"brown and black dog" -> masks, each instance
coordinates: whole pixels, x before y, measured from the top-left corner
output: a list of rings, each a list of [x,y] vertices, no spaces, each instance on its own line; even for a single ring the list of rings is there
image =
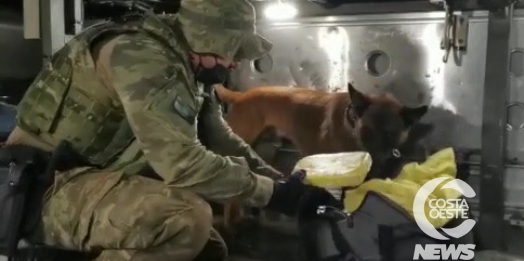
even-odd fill
[[[254,88],[244,92],[238,92],[227,89],[222,86],[214,86],[220,100],[232,107],[224,117],[236,134],[250,144],[268,127],[273,127],[291,141],[303,156],[322,153],[332,153],[361,150],[369,152],[374,161],[382,161],[398,153],[398,149],[406,140],[411,126],[418,121],[428,111],[428,106],[423,106],[416,108],[409,108],[404,106],[390,93],[368,95],[357,91],[352,85],[348,83],[348,93],[331,93],[309,89],[272,86]]]
[[[219,85],[215,86],[216,93],[221,101],[229,105],[230,109],[224,117],[234,132],[248,144],[252,144],[265,129],[272,127],[292,142],[299,151],[302,156],[324,153],[334,153],[348,151],[368,151],[372,157],[374,163],[368,178],[389,175],[391,171],[384,171],[385,167],[401,166],[400,159],[392,160],[399,157],[408,138],[410,129],[428,111],[428,106],[423,106],[416,108],[406,108],[391,94],[366,95],[356,90],[353,85],[348,83],[348,93],[330,93],[318,90],[277,86],[259,87],[243,92],[236,92]],[[241,218],[242,213],[232,213],[240,211],[238,204],[226,204],[224,217],[228,227]],[[421,133],[412,138],[417,140],[431,131],[432,127],[427,128],[423,125]]]

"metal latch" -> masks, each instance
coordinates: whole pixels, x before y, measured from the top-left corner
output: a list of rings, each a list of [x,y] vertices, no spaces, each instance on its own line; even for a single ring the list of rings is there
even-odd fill
[[[461,14],[455,15],[452,6],[445,0],[428,0],[433,4],[441,5],[444,9],[446,14],[445,19],[445,26],[443,34],[443,38],[441,42],[441,49],[445,49],[445,53],[443,57],[443,62],[446,63],[448,59],[450,53],[452,49],[456,51],[462,51],[466,50],[467,44],[469,21],[468,16]]]

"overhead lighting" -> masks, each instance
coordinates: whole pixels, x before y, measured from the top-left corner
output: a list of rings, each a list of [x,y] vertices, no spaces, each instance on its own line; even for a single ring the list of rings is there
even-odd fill
[[[268,19],[273,20],[284,20],[294,18],[298,13],[298,12],[297,8],[293,5],[289,3],[284,3],[280,1],[276,2],[267,6],[264,12],[265,17]]]

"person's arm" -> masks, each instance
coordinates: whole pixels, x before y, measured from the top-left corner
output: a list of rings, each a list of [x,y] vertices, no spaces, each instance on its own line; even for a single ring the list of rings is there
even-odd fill
[[[283,175],[260,158],[256,152],[238,136],[234,133],[225,121],[222,116],[221,106],[218,102],[213,88],[209,93],[210,97],[205,101],[203,109],[200,113],[199,121],[199,126],[202,131],[199,135],[202,135],[202,139],[204,139],[207,147],[211,150],[221,155],[226,156],[226,155],[233,156],[244,157],[249,165],[250,169],[256,173],[275,179],[283,177]]]
[[[223,157],[206,150],[197,139],[195,119],[198,113],[195,96],[190,89],[195,80],[188,78],[186,69],[177,55],[160,43],[144,35],[125,35],[115,39],[113,50],[109,60],[110,74],[113,86],[121,100],[126,116],[146,158],[153,169],[170,185],[190,190],[209,200],[221,202],[234,198],[255,206],[266,206],[273,192],[273,181],[266,177],[258,175],[250,171],[245,160],[239,157]]]

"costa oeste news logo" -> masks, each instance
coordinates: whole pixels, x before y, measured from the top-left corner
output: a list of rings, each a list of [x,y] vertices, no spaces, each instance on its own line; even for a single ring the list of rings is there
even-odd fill
[[[468,213],[469,207],[465,198],[473,198],[476,194],[472,188],[465,182],[459,179],[454,179],[446,177],[440,177],[431,180],[426,183],[420,188],[415,197],[413,205],[413,210],[416,223],[425,234],[435,239],[442,240],[450,240],[450,237],[455,238],[461,238],[470,232],[476,223],[476,221],[468,217]],[[415,248],[413,260],[446,260],[452,259],[469,260],[473,259],[475,246],[474,244],[427,244],[423,245],[417,244]],[[424,210],[426,200],[429,196],[438,186],[446,182],[440,189],[453,189],[458,191],[465,197],[458,199],[430,199],[428,203],[430,208],[429,215],[432,219],[437,218],[460,218],[465,220],[459,226],[452,228],[443,228],[441,229],[447,236],[437,231],[429,221]]]

